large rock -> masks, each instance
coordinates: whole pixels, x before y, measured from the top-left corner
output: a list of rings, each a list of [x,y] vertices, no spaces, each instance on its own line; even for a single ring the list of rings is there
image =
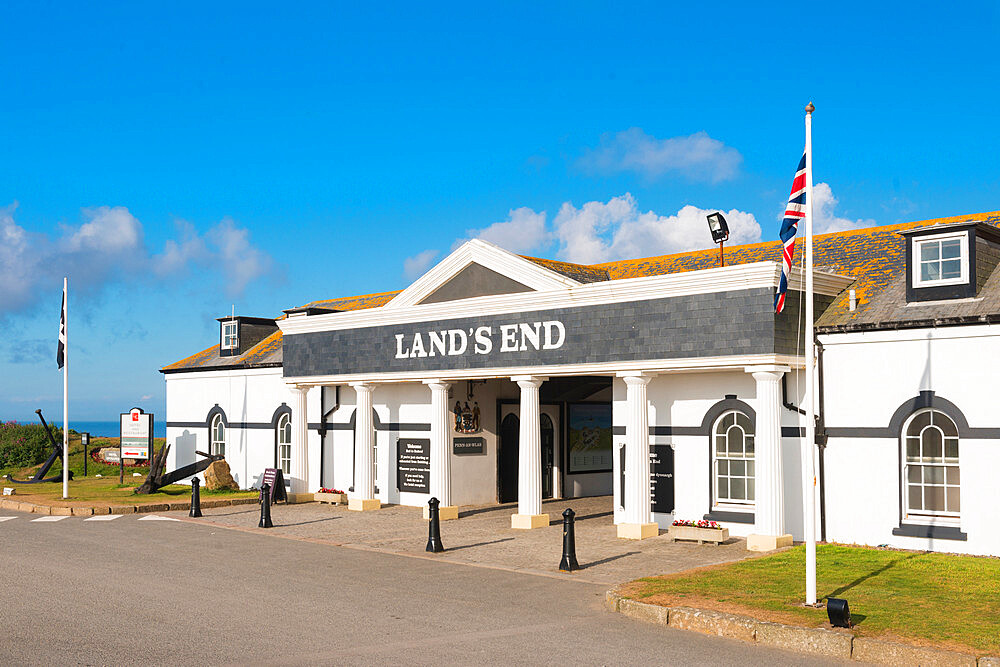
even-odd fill
[[[228,463],[225,460],[213,461],[204,472],[205,488],[209,490],[225,489],[238,490],[239,487],[232,477]]]

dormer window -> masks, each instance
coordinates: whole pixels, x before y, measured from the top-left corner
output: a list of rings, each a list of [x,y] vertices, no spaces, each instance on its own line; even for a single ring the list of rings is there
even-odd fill
[[[958,222],[906,230],[899,233],[905,238],[906,262],[906,302],[916,306],[922,303],[975,298],[1000,261],[1000,230],[992,225],[979,222]]]
[[[913,256],[916,260],[913,264],[913,287],[926,287],[965,284],[969,282],[968,269],[969,265],[967,245],[969,236],[966,231],[956,233],[942,234],[913,238]]]
[[[222,338],[221,349],[225,351],[235,350],[239,347],[238,326],[238,321],[235,320],[222,323]]]

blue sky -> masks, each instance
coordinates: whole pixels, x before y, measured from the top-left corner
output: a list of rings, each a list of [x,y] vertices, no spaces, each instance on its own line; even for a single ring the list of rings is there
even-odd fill
[[[62,275],[71,278],[71,421],[110,419],[133,405],[164,414],[164,381],[156,369],[212,344],[218,336],[216,318],[231,312],[265,317],[312,300],[401,288],[463,239],[479,235],[519,252],[586,262],[709,247],[704,210],[726,210],[737,240],[773,239],[803,142],[802,107],[813,99],[817,226],[835,229],[1000,209],[997,36],[1000,25],[996,3],[939,4],[709,5],[541,3],[367,5],[363,3],[22,3],[0,9],[0,129],[0,329],[0,418],[29,419],[37,406],[54,418],[61,413],[61,378],[53,360]]]

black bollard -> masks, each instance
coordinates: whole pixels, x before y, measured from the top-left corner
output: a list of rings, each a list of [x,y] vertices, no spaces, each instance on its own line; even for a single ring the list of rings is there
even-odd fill
[[[568,508],[563,512],[563,551],[561,561],[559,567],[559,571],[570,572],[580,569],[575,552],[575,513],[572,509]]]
[[[443,552],[444,548],[441,541],[440,530],[439,506],[440,502],[436,497],[432,497],[428,502],[429,510],[429,535],[426,547],[426,551],[436,553]]]
[[[266,482],[262,484],[260,499],[260,518],[258,527],[263,528],[269,528],[273,527],[270,510],[270,485]]]
[[[203,517],[200,505],[200,479],[194,476],[191,483],[191,501],[189,515],[191,517]]]

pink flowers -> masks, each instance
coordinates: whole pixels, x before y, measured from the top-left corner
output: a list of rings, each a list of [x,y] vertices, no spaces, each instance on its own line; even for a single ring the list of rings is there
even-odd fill
[[[710,529],[722,530],[723,527],[715,521],[703,520],[694,521],[688,520],[675,520],[671,525],[678,526],[686,526]]]

